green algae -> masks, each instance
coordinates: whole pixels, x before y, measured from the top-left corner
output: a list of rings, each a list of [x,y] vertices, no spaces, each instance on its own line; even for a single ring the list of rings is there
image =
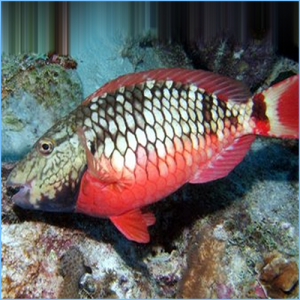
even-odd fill
[[[8,128],[14,131],[20,132],[25,126],[23,122],[12,113],[10,113],[8,114],[3,116],[2,119],[2,123],[7,125]]]
[[[2,68],[1,72],[2,82],[2,94],[1,101],[2,107],[4,107],[9,96],[19,97],[21,90],[31,94],[36,99],[37,103],[42,105],[46,109],[50,107],[60,107],[64,100],[75,101],[81,93],[81,85],[79,80],[75,80],[70,71],[59,64],[51,63],[43,56],[34,54],[32,55],[5,56],[1,60]]]

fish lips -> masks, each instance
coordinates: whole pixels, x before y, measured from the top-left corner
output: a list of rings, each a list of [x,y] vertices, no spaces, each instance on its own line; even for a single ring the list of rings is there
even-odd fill
[[[12,197],[12,201],[18,206],[24,209],[37,210],[52,212],[73,212],[75,208],[76,202],[77,197],[72,194],[68,189],[64,190],[54,199],[50,199],[46,196],[42,194],[39,200],[34,201],[31,198],[31,183],[20,184],[12,183],[9,179],[7,182],[7,194]]]
[[[8,195],[12,195],[12,201],[17,205],[23,208],[28,209],[34,209],[34,205],[30,202],[30,191],[31,189],[30,184],[18,184],[12,183],[8,181],[7,184],[7,191]]]

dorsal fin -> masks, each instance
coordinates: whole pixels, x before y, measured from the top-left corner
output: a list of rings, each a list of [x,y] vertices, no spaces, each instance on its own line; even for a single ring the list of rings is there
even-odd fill
[[[98,97],[107,92],[113,92],[120,87],[133,85],[141,83],[147,80],[154,80],[158,81],[163,80],[163,81],[170,80],[184,84],[193,84],[209,93],[213,93],[219,97],[220,99],[225,101],[229,100],[240,102],[246,102],[251,95],[249,90],[243,83],[230,78],[207,71],[175,68],[171,68],[169,69],[158,69],[135,73],[127,74],[119,77],[105,84],[100,88],[84,100],[83,105],[87,104],[92,98]]]

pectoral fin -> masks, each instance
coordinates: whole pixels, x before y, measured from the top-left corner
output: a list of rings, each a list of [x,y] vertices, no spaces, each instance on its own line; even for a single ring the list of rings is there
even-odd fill
[[[79,128],[77,131],[78,136],[81,143],[84,147],[86,155],[88,171],[94,178],[94,180],[99,180],[103,186],[110,185],[114,188],[118,189],[120,191],[126,187],[130,187],[133,183],[134,178],[132,174],[126,174],[126,175],[121,172],[117,172],[113,169],[111,164],[109,160],[102,155],[100,158],[96,158],[88,147],[86,138],[83,129]]]
[[[118,229],[127,239],[132,240],[139,243],[149,243],[150,239],[149,233],[147,227],[153,225],[155,222],[155,216],[150,212],[144,214],[138,209],[127,212],[127,213],[117,216],[113,216],[109,218]]]

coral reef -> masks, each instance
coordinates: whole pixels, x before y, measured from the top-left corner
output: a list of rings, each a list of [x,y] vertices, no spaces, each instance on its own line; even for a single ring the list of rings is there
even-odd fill
[[[299,270],[296,261],[291,260],[287,258],[283,257],[283,255],[277,252],[272,252],[264,257],[264,262],[257,267],[260,271],[259,279],[266,289],[266,293],[269,297],[278,299],[279,298],[297,298],[299,288],[298,284],[299,278]]]
[[[71,58],[52,55],[46,56],[40,56],[35,54],[25,55],[1,55],[1,117],[2,125],[1,129],[2,141],[2,160],[13,160],[21,158],[31,147],[36,140],[50,127],[58,120],[80,104],[82,97],[81,84],[76,72],[72,68],[75,62]]]
[[[224,268],[222,260],[223,260],[225,247],[225,242],[217,239],[213,237],[213,230],[206,225],[201,231],[197,233],[198,237],[194,243],[192,243],[192,249],[189,255],[187,267],[187,271],[183,276],[177,297],[182,298],[190,298],[188,299],[197,298],[205,299],[212,298],[230,298],[231,293],[229,288],[224,285],[225,275],[220,271]]]

